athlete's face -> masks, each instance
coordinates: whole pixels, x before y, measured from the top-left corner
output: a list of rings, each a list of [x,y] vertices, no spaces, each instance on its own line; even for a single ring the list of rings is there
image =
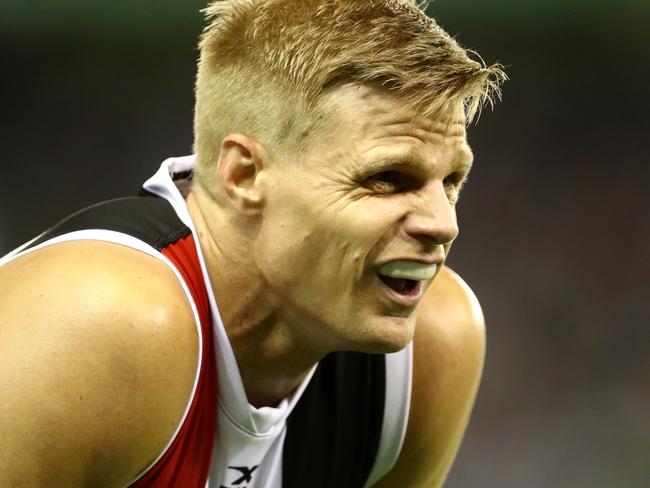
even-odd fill
[[[337,128],[325,136],[305,158],[290,164],[290,169],[274,168],[268,172],[269,191],[260,234],[256,246],[256,259],[271,291],[294,321],[299,320],[306,336],[318,342],[324,350],[349,349],[371,352],[388,352],[404,348],[413,337],[416,308],[425,290],[444,261],[458,232],[455,206],[459,191],[471,165],[472,155],[467,143],[463,119],[450,126],[435,120],[418,119],[395,98],[375,89],[351,87],[337,91],[336,104],[340,107]]]

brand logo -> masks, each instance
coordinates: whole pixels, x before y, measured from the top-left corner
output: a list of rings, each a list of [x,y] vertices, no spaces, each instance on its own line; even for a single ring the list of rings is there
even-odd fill
[[[247,484],[252,482],[252,476],[254,472],[259,466],[259,465],[251,467],[239,466],[229,466],[228,469],[232,470],[237,471],[239,478],[231,482],[231,486],[241,488],[245,488],[249,485]],[[229,486],[221,485],[220,484],[220,488],[230,488]]]

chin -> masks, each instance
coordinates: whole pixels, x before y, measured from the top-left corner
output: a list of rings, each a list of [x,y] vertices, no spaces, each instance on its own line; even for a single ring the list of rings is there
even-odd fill
[[[415,317],[382,317],[378,320],[375,320],[373,324],[369,324],[366,334],[359,338],[359,343],[355,350],[366,353],[377,354],[384,354],[397,352],[407,347],[412,340],[414,335],[415,323]]]

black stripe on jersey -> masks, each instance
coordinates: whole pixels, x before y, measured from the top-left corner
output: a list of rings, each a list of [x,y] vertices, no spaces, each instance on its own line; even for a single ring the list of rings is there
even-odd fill
[[[316,372],[288,420],[287,434],[285,439],[283,461],[283,488],[363,488],[372,469],[378,450],[384,414],[386,368],[384,355],[376,355],[353,352],[336,352],[325,357],[319,364]]]
[[[78,211],[65,219],[47,231],[27,248],[33,247],[55,237],[79,230],[98,229],[115,231],[131,235],[145,242],[160,251],[168,245],[190,234],[191,230],[179,219],[170,203],[162,198],[150,196],[139,196],[122,198],[99,203]]]

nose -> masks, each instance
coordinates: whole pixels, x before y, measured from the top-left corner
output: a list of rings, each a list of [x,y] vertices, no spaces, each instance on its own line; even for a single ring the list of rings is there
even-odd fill
[[[412,210],[407,216],[404,222],[404,230],[411,237],[430,244],[443,245],[450,243],[456,238],[459,232],[455,207],[449,200],[441,182],[439,182],[418,195]]]

